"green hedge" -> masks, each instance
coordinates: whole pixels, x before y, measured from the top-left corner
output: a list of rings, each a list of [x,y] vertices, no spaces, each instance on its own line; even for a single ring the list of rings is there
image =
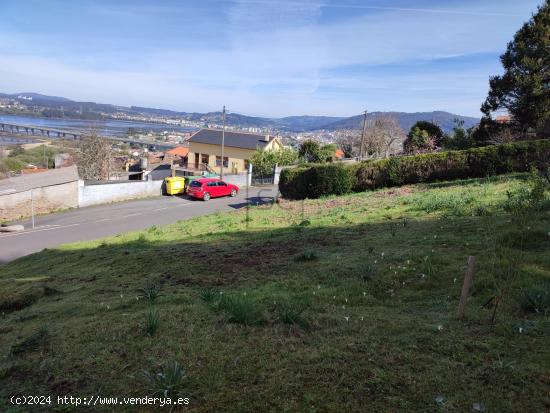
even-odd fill
[[[283,170],[281,173],[279,187],[281,194],[286,198],[293,199],[316,198],[327,195],[336,195],[354,191],[358,192],[372,189],[424,182],[482,177],[513,172],[524,172],[529,170],[532,163],[550,159],[550,140],[537,140],[482,147],[459,151],[451,151],[366,161],[353,164],[322,164]]]

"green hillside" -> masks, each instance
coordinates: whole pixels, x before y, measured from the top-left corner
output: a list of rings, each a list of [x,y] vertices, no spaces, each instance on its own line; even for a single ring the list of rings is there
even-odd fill
[[[466,412],[477,402],[488,412],[541,412],[550,410],[550,214],[547,202],[526,175],[411,186],[301,202],[288,201],[178,222],[173,225],[44,251],[0,267],[0,411],[29,411],[9,405],[12,394],[95,396],[111,397],[161,395],[188,397],[191,402],[182,411],[235,412]],[[464,321],[457,321],[457,308],[467,256],[477,257],[473,286]],[[151,411],[151,407],[122,406],[117,411]],[[42,410],[77,411],[81,409],[52,405]],[[90,411],[116,411],[108,406],[97,406]]]

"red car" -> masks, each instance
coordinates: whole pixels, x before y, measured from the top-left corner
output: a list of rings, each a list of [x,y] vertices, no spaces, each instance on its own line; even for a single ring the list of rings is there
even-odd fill
[[[216,197],[229,196],[233,197],[236,196],[239,190],[238,186],[213,178],[202,178],[191,181],[186,192],[189,196],[207,201],[211,198]]]

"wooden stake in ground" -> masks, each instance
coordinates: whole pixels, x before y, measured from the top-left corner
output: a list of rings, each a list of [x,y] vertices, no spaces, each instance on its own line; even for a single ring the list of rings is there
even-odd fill
[[[465,308],[469,293],[470,287],[474,272],[475,258],[474,256],[469,256],[468,259],[466,271],[465,273],[463,285],[461,293],[459,306],[458,313],[458,317],[461,321],[464,317]]]

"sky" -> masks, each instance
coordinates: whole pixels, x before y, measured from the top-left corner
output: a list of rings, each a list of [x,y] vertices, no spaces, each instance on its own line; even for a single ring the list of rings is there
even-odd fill
[[[443,110],[462,115],[480,116],[479,107],[487,94],[489,77],[503,72],[499,58],[514,34],[536,10],[543,0],[326,0],[182,0],[176,1],[112,0],[0,0],[0,93],[36,92],[84,101],[163,108],[189,112],[219,111],[224,104],[230,112],[266,116],[311,115],[352,116],[365,110],[413,112]]]

